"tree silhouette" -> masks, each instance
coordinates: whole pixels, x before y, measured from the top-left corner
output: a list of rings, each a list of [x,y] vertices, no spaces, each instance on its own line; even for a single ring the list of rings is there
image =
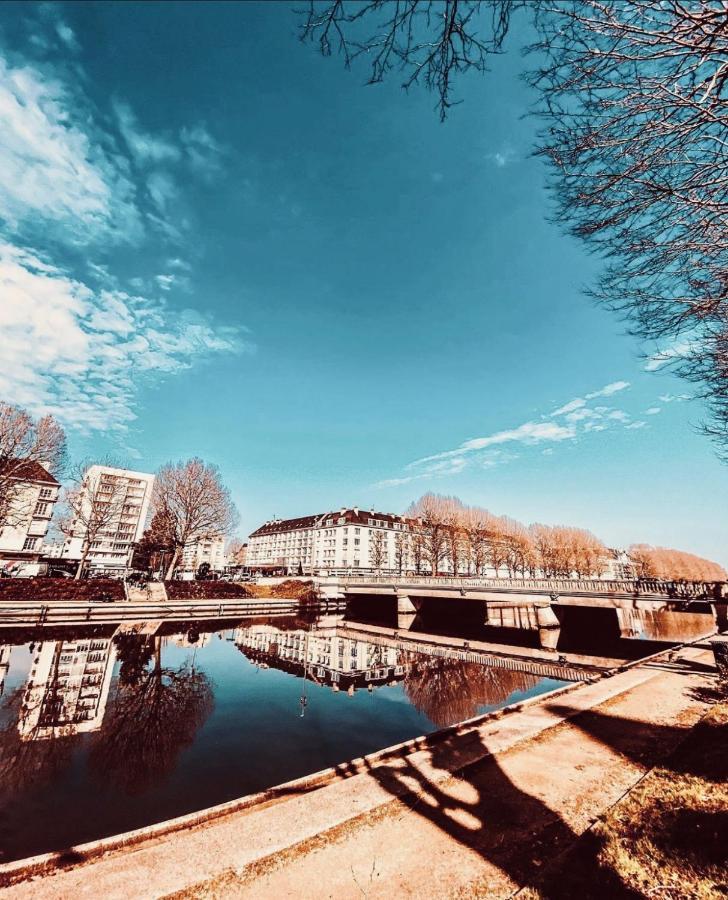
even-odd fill
[[[407,672],[404,682],[404,690],[411,703],[439,728],[476,716],[481,707],[499,705],[514,691],[526,691],[534,687],[539,680],[536,676],[503,668],[490,667],[455,659],[417,656]]]
[[[719,452],[728,456],[728,269],[726,114],[728,95],[728,11],[721,0],[687,3],[680,0],[401,0],[365,0],[358,4],[337,0],[312,0],[301,16],[300,39],[314,43],[325,56],[339,52],[348,68],[358,57],[368,62],[370,85],[399,72],[405,90],[419,83],[434,93],[442,120],[453,105],[454,82],[467,72],[487,73],[489,58],[503,49],[513,13],[522,8],[532,20],[536,38],[527,52],[531,65],[525,75],[535,91],[535,110],[543,123],[535,150],[549,162],[556,217],[565,230],[599,253],[606,264],[591,295],[626,319],[632,331],[646,341],[654,369],[666,364],[693,383],[706,400],[711,418],[704,429],[718,441]]]
[[[140,792],[172,770],[181,751],[193,742],[196,733],[212,711],[213,697],[211,684],[206,674],[196,669],[193,662],[188,661],[175,669],[163,666],[161,659],[161,637],[126,636],[120,651],[124,676],[119,678],[115,700],[94,740],[89,757],[89,767],[103,778],[111,780],[131,794]],[[150,650],[151,666],[139,664]],[[138,640],[138,646],[134,647],[133,639]]]

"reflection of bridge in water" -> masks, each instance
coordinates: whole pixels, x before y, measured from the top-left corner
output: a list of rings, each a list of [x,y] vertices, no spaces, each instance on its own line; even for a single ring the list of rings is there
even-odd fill
[[[410,628],[417,613],[434,602],[449,601],[479,603],[483,609],[483,624],[498,627],[538,630],[544,647],[555,647],[555,639],[549,633],[559,629],[558,608],[573,606],[614,609],[625,637],[635,633],[634,613],[644,611],[694,612],[700,609],[712,612],[716,628],[722,630],[728,627],[727,597],[724,583],[642,581],[613,581],[566,579],[506,579],[427,577],[366,577],[334,580],[321,585],[325,596],[344,598],[350,602],[378,598],[391,598],[397,613],[399,630]]]

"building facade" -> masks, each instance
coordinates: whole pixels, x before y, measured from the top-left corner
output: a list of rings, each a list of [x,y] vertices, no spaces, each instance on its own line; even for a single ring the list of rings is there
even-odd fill
[[[23,574],[34,574],[43,551],[44,541],[58,497],[60,488],[59,482],[37,462],[21,462],[13,465],[13,476],[8,480],[17,486],[12,489],[12,497],[4,524],[0,523],[0,568],[4,568],[9,574],[24,569]]]
[[[196,572],[203,563],[208,563],[212,571],[222,571],[226,565],[225,542],[225,536],[219,535],[200,539],[185,545],[182,552],[180,567],[185,572]]]
[[[107,524],[92,540],[87,558],[87,564],[90,571],[106,572],[122,571],[129,567],[134,544],[139,541],[147,523],[154,479],[154,475],[109,466],[93,465],[88,470],[81,500],[82,508],[88,510],[95,504],[107,502],[112,506],[112,514]],[[72,533],[65,541],[62,554],[63,559],[78,560],[82,558],[88,528],[78,518],[72,525]]]
[[[330,512],[288,520],[274,520],[267,522],[249,536],[246,565],[253,571],[279,571],[285,574],[299,574],[406,573],[413,568],[411,538],[415,522],[395,514],[360,510],[357,506]]]
[[[626,550],[609,548],[604,560],[604,569],[600,577],[601,580],[633,580],[637,578],[637,566]]]

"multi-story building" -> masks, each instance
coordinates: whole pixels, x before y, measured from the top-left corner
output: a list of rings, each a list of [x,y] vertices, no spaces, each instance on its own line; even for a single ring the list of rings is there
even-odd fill
[[[18,730],[22,740],[31,741],[92,731],[100,728],[107,703],[116,654],[115,645],[111,639],[90,638],[81,640],[47,641],[35,645],[31,670],[23,699],[18,725]]]
[[[633,580],[637,578],[637,566],[625,549],[608,549],[604,562],[604,568],[600,578],[602,580]]]
[[[307,675],[316,683],[327,684],[335,689],[353,690],[357,687],[389,683],[402,679],[407,671],[403,654],[396,648],[338,635],[335,627],[317,627],[315,631],[282,630],[270,624],[235,628],[234,640],[237,647],[253,662],[270,666],[295,674]]]
[[[141,537],[147,521],[154,479],[154,475],[124,469],[94,464],[88,470],[81,500],[81,509],[91,510],[93,504],[108,503],[113,510],[108,522],[92,539],[86,563],[90,570],[113,572],[127,568],[130,564],[133,546]],[[61,558],[75,560],[81,559],[88,530],[82,519],[77,519],[72,525],[72,532],[65,542]]]
[[[248,539],[247,566],[254,571],[278,571],[288,574],[345,574],[356,572],[404,573],[412,569],[411,535],[415,522],[397,514],[361,510],[356,507],[294,519],[269,521],[254,531]]]
[[[226,566],[225,543],[225,537],[220,535],[203,538],[185,545],[182,552],[181,569],[190,572],[196,572],[203,563],[208,563],[213,571],[220,571]]]
[[[12,485],[12,496],[4,520],[0,522],[0,567],[12,572],[23,568],[25,574],[33,574],[42,553],[43,544],[58,497],[60,484],[39,462],[22,461],[13,464],[11,476],[5,479]]]

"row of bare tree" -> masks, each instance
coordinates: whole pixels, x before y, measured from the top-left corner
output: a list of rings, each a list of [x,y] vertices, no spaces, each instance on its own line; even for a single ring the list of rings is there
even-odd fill
[[[21,408],[0,402],[0,528],[19,525],[33,514],[26,480],[34,476],[33,466],[40,465],[51,475],[66,482],[55,526],[66,537],[80,536],[82,543],[76,578],[82,578],[92,547],[104,538],[112,539],[126,511],[127,487],[123,480],[91,470],[94,464],[119,465],[115,460],[88,460],[68,466],[64,428],[50,415],[36,420]],[[185,545],[213,536],[230,534],[237,520],[237,513],[229,492],[223,483],[218,468],[196,457],[185,462],[169,463],[161,467],[155,477],[152,501],[153,517],[152,526],[144,537],[147,548],[165,552],[166,578],[172,578]]]
[[[686,552],[668,548],[650,546],[643,544],[636,544],[629,548],[630,556],[637,568],[638,576],[645,578],[655,578],[665,580],[708,581],[722,581],[726,579],[726,572],[719,564]]]
[[[415,570],[419,573],[425,568],[437,575],[444,570],[457,574],[483,574],[491,567],[497,574],[505,572],[510,577],[538,575],[568,577],[574,575],[581,577],[598,576],[604,571],[608,549],[591,532],[577,528],[536,524],[529,527],[507,516],[497,516],[482,507],[465,505],[459,498],[428,493],[412,504],[405,514],[417,523],[409,535],[410,553]]]
[[[395,540],[395,566],[403,572],[409,559],[417,574],[424,572],[482,575],[490,568],[498,575],[505,572],[510,577],[597,577],[603,575],[608,565],[610,552],[604,543],[588,530],[568,526],[536,524],[528,526],[506,516],[497,516],[482,507],[465,505],[459,498],[428,493],[413,503],[405,513],[413,522],[413,531],[400,533]],[[639,577],[654,577],[669,580],[724,580],[727,572],[717,563],[680,551],[633,544],[628,553]],[[376,555],[370,551],[371,566],[377,568]]]

